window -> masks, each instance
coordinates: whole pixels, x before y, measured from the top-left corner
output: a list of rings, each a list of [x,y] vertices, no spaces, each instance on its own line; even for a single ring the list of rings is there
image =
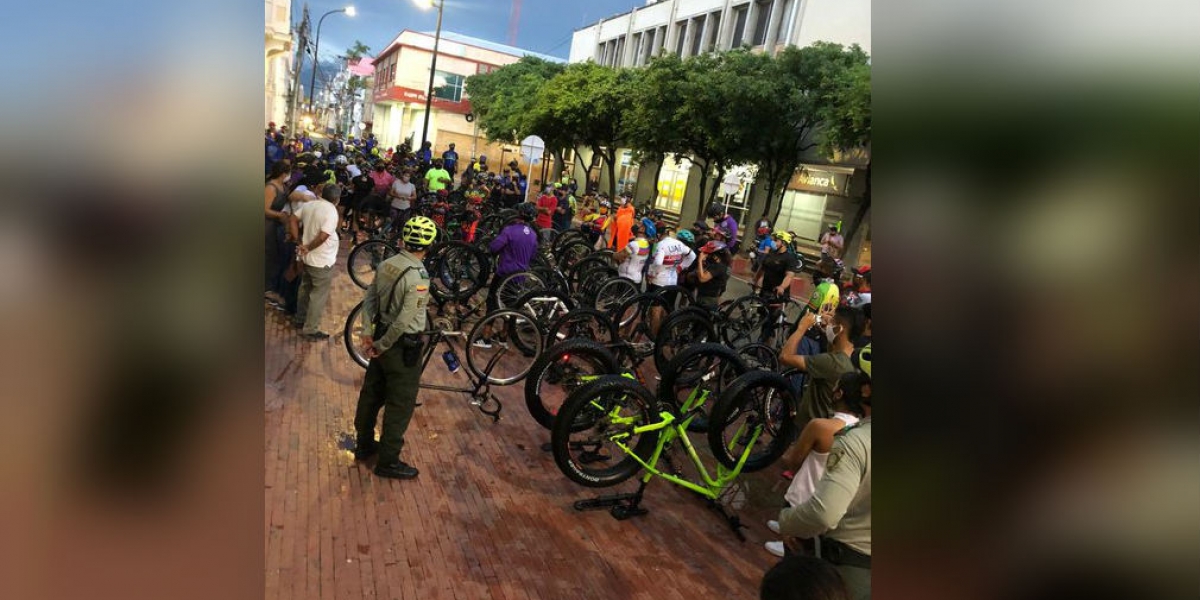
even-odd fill
[[[704,21],[704,17],[693,19],[689,29],[693,32],[692,43],[690,51],[690,55],[693,56],[700,54],[703,38],[705,32]]]
[[[619,161],[617,187],[618,193],[626,192],[633,193],[636,189],[637,182],[640,166],[632,160],[632,151],[626,150],[620,154]]]
[[[777,43],[781,43],[785,44],[789,43],[793,32],[795,19],[794,10],[796,6],[796,0],[784,0],[781,13],[782,14],[781,29],[782,30],[777,39]]]
[[[709,32],[706,36],[707,40],[704,46],[704,51],[712,51],[716,50],[720,32],[720,12],[714,12],[709,15],[711,25],[707,28]]]
[[[606,58],[607,43],[603,43],[598,46],[596,56],[596,60],[597,64],[604,65],[607,57]]]
[[[677,56],[682,57],[687,29],[687,21],[680,21],[676,23],[676,34],[677,36],[675,52]]]
[[[459,102],[462,96],[464,77],[460,75],[453,74],[440,71],[435,71],[435,83],[438,86],[434,88],[433,97],[455,102]]]
[[[633,49],[632,65],[635,66],[640,65],[643,57],[643,48],[644,46],[643,41],[645,36],[641,32],[633,35],[632,39]]]
[[[753,46],[760,46],[765,44],[771,9],[771,0],[756,2],[754,6],[756,14],[756,18],[753,32],[752,43]]]
[[[748,6],[742,6],[734,10],[734,27],[731,45],[731,48],[738,48],[743,44],[748,16]]]
[[[477,66],[477,74],[481,74],[490,73],[496,70],[497,68],[496,66],[479,63]]]

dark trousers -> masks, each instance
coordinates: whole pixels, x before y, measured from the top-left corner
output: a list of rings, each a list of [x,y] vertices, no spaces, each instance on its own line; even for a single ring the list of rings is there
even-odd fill
[[[419,362],[411,367],[404,365],[402,349],[398,343],[373,359],[369,364],[358,401],[355,419],[355,428],[360,445],[373,439],[379,412],[383,408],[383,421],[379,444],[379,465],[391,465],[397,463],[404,444],[404,436],[414,411],[417,398],[421,367]]]
[[[283,242],[284,237],[282,225],[274,220],[267,220],[265,224],[265,240],[264,238],[266,260],[265,279],[265,291],[281,292],[282,275],[288,263],[287,258],[284,254],[285,249]]]

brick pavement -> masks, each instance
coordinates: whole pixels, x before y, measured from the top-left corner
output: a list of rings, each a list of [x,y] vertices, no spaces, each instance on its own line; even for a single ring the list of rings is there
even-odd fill
[[[275,310],[266,310],[266,598],[271,599],[493,599],[756,598],[760,577],[775,561],[760,545],[773,537],[764,524],[777,510],[786,486],[774,468],[742,477],[735,503],[747,528],[743,544],[701,500],[662,480],[650,482],[643,504],[650,514],[618,522],[604,511],[576,512],[571,502],[600,493],[633,490],[633,481],[609,490],[588,490],[567,480],[540,446],[550,437],[525,411],[521,385],[496,389],[506,408],[498,424],[472,408],[463,394],[422,390],[402,457],[422,470],[416,481],[380,480],[352,458],[354,408],[364,372],[345,352],[340,333],[347,312],[362,297],[339,263],[324,328],[333,335],[328,341],[305,342]],[[435,356],[427,368],[425,379],[453,386],[466,381],[463,372],[452,376]],[[703,436],[695,436],[698,448],[707,446]]]

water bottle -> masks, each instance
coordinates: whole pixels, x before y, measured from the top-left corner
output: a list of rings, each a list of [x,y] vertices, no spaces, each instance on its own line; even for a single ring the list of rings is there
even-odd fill
[[[459,360],[453,350],[448,350],[441,355],[447,367],[451,374],[457,373],[460,368]]]

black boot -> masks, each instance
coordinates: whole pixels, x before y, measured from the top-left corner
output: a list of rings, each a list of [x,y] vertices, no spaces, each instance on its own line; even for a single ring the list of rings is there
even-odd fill
[[[356,445],[354,452],[355,461],[365,461],[378,453],[378,443],[373,440],[359,440]]]

